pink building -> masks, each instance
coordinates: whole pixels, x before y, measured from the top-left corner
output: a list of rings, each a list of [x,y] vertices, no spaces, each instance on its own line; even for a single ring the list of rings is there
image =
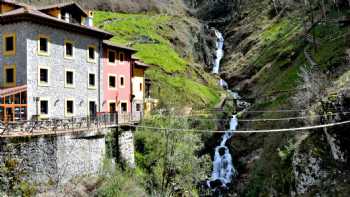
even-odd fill
[[[103,75],[102,83],[103,93],[103,104],[102,108],[103,112],[112,112],[127,113],[131,113],[132,107],[131,100],[132,102],[132,87],[131,82],[133,61],[131,55],[136,52],[134,49],[122,46],[116,45],[106,41],[103,41],[103,70],[102,68]]]

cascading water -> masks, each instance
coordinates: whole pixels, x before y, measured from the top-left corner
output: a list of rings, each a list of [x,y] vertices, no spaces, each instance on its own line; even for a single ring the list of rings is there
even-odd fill
[[[228,140],[233,136],[233,132],[237,129],[238,123],[237,116],[233,115],[230,121],[230,128],[222,137],[220,145],[215,148],[215,152],[213,164],[213,169],[211,178],[207,182],[208,187],[213,188],[221,187],[226,188],[229,183],[231,183],[232,178],[236,173],[235,169],[232,162],[232,157],[226,144],[227,140]],[[217,45],[216,55],[214,60],[213,73],[218,74],[220,67],[220,62],[224,54],[223,50],[224,40],[223,35],[217,30],[215,30],[215,34],[217,38],[216,47]],[[228,89],[228,84],[224,79],[220,79],[219,83],[224,89]],[[239,95],[233,95],[234,93],[232,91],[228,90],[229,94],[234,97]]]
[[[216,47],[216,55],[214,59],[213,71],[211,71],[215,74],[218,74],[219,72],[221,59],[223,58],[224,54],[223,48],[224,44],[224,39],[222,33],[215,29],[215,34],[217,38]]]
[[[236,171],[233,165],[232,161],[232,157],[227,146],[226,145],[227,140],[229,140],[233,135],[238,125],[238,121],[235,115],[231,118],[230,124],[230,128],[222,137],[222,139],[220,145],[215,148],[215,152],[213,164],[213,170],[212,174],[211,179],[207,181],[207,185],[210,187],[214,187],[214,182],[216,182],[220,181],[220,183],[215,187],[222,187],[226,188],[227,184],[231,183],[232,178],[236,173]]]

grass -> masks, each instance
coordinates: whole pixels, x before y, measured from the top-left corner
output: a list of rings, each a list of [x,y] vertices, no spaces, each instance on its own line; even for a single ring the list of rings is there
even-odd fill
[[[95,23],[100,27],[114,34],[112,42],[119,44],[130,45],[139,51],[135,55],[144,62],[155,66],[146,71],[146,75],[153,83],[152,87],[153,96],[161,99],[161,102],[165,104],[173,103],[195,105],[205,106],[210,105],[214,105],[219,101],[220,90],[215,83],[209,82],[215,80],[212,76],[205,74],[204,70],[194,67],[192,62],[182,57],[176,52],[175,47],[167,38],[176,31],[170,25],[174,20],[181,22],[183,18],[179,17],[161,15],[141,14],[128,14],[98,11],[95,14]],[[187,73],[198,73],[190,77]]]

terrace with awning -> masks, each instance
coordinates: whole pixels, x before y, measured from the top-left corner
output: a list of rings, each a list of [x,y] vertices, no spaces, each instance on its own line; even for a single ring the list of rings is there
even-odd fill
[[[0,121],[7,122],[13,121],[26,120],[27,118],[27,87],[28,86],[24,85],[22,86],[18,86],[10,88],[0,89]]]

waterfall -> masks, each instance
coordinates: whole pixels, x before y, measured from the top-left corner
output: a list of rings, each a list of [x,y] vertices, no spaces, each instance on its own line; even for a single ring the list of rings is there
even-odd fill
[[[220,146],[219,144],[215,149],[213,164],[213,169],[211,177],[207,182],[207,186],[214,189],[219,187],[223,188],[227,188],[228,184],[230,184],[234,175],[237,174],[232,162],[232,157],[226,143],[233,135],[238,125],[238,120],[236,116],[237,115],[233,115],[230,121],[230,128],[221,138]],[[224,39],[221,33],[217,30],[215,30],[215,34],[217,38],[216,48],[217,47],[215,59],[214,58],[213,73],[215,74],[219,74],[220,66],[220,62],[223,57],[224,53],[223,51]],[[219,85],[228,91],[229,95],[230,95],[235,99],[237,99],[237,103],[242,105],[242,106],[246,107],[248,103],[243,101],[240,101],[241,97],[237,93],[230,90],[228,84],[225,80],[221,79],[219,81]]]
[[[207,181],[207,185],[210,187],[214,186],[211,184],[214,182],[220,181],[220,184],[216,186],[225,187],[227,187],[227,184],[231,183],[232,178],[236,173],[236,171],[233,165],[232,161],[232,157],[227,146],[226,145],[227,140],[229,140],[233,135],[233,133],[236,129],[238,125],[238,121],[235,115],[232,116],[230,123],[230,129],[222,136],[220,145],[215,148],[215,152],[213,164],[213,169],[211,179]]]
[[[224,44],[224,39],[222,33],[215,29],[215,34],[217,38],[216,47],[216,52],[214,60],[213,71],[212,71],[214,74],[218,74],[219,72],[221,59],[223,58],[224,54],[223,48]]]

